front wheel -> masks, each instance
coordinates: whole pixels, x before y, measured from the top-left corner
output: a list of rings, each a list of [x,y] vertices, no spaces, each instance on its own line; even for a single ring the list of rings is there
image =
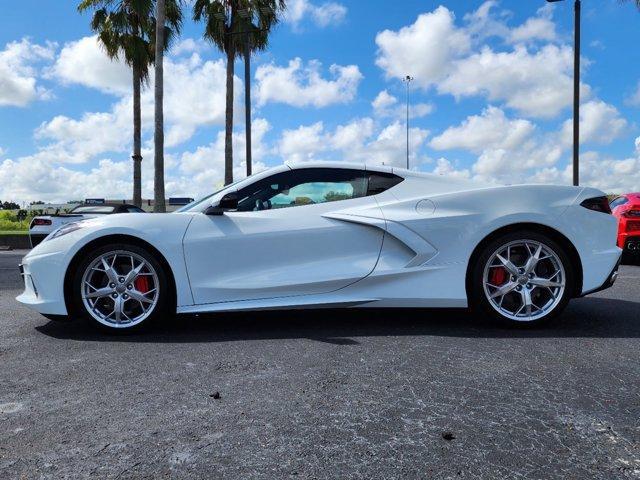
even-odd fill
[[[154,256],[139,246],[126,244],[102,246],[87,256],[79,265],[74,276],[73,287],[73,310],[75,314],[81,316],[100,329],[113,332],[138,330],[150,324],[166,309],[168,294],[167,276],[162,266]]]
[[[477,310],[504,324],[511,326],[536,326],[549,322],[562,312],[573,295],[574,273],[569,257],[562,247],[546,236],[532,231],[524,231],[504,235],[485,246],[472,269],[471,288],[471,303]]]

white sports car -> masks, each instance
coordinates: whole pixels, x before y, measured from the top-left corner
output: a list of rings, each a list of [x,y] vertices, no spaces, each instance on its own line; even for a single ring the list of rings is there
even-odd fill
[[[64,225],[29,253],[20,265],[26,287],[18,300],[48,317],[68,316],[84,318],[99,327],[110,330],[137,329],[169,314],[275,309],[341,307],[472,307],[485,315],[513,325],[537,325],[558,315],[570,300],[611,286],[616,279],[621,251],[616,245],[617,224],[603,192],[590,188],[533,185],[497,187],[392,168],[336,163],[283,165],[235,183],[172,214],[106,216]]]

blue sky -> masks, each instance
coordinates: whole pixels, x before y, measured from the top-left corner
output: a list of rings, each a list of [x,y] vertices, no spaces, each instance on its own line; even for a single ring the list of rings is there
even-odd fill
[[[403,75],[412,74],[411,168],[447,176],[461,176],[499,183],[545,182],[570,183],[572,54],[573,9],[569,1],[547,6],[544,1],[356,1],[290,0],[288,15],[272,37],[270,50],[253,58],[254,161],[256,170],[288,161],[340,160],[404,166]],[[15,3],[0,21],[0,199],[60,201],[90,197],[129,198],[131,187],[131,122],[130,73],[124,65],[107,60],[88,30],[90,15],[76,13],[76,1],[47,2],[28,0]],[[632,5],[621,5],[615,0],[583,1],[583,182],[610,191],[640,190],[640,133],[636,119],[640,108],[640,66],[636,52],[640,37],[640,13]],[[223,179],[224,58],[201,38],[202,26],[187,20],[181,37],[166,59],[167,195],[196,196],[215,189]],[[152,197],[152,91],[143,94],[143,196]],[[236,78],[236,178],[244,171],[243,81]],[[238,61],[236,73],[242,74],[242,64]]]

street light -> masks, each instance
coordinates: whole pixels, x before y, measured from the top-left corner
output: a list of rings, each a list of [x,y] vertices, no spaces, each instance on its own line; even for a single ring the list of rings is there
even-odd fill
[[[403,80],[406,84],[406,165],[407,171],[410,167],[409,162],[410,151],[409,150],[409,93],[410,83],[415,79],[408,74]]]
[[[573,125],[573,185],[579,186],[579,159],[580,147],[579,143],[580,139],[580,68],[581,42],[581,0],[574,0],[575,4],[574,51],[574,102]],[[564,0],[545,0],[550,3],[555,3]]]

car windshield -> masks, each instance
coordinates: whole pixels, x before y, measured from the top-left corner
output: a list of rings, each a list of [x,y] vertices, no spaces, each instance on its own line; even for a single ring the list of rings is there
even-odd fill
[[[109,214],[114,212],[115,207],[111,206],[79,206],[70,211],[73,213],[80,213],[85,214],[89,213],[94,214]]]
[[[186,205],[175,211],[174,213],[178,213],[196,210],[204,203],[216,195],[225,190],[238,184],[247,179],[242,179],[225,186],[222,188],[208,195]]]

